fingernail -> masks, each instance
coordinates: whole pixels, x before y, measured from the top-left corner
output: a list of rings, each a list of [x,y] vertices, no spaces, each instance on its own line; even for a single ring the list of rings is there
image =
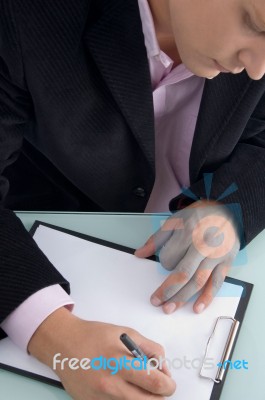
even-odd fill
[[[157,297],[156,296],[152,296],[150,300],[152,305],[157,306],[159,306],[161,304],[161,300]]]
[[[196,309],[197,313],[201,313],[205,308],[205,304],[201,303],[196,307]]]
[[[174,303],[170,303],[164,306],[164,311],[168,314],[170,314],[174,312],[176,308],[176,304]]]

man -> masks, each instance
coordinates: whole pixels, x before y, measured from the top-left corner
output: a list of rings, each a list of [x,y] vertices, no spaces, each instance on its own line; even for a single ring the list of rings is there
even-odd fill
[[[199,289],[204,288],[193,308],[198,313],[210,304],[239,248],[250,242],[265,226],[264,166],[265,162],[265,82],[263,76],[265,71],[264,0],[154,0],[144,1],[126,0],[74,0],[46,2],[38,0],[0,0],[0,72],[0,158],[2,171],[16,160],[24,138],[23,151],[41,173],[42,180],[32,186],[22,180],[18,166],[9,172],[12,196],[7,196],[8,184],[6,178],[1,178],[1,194],[4,204],[18,210],[21,199],[17,193],[27,184],[29,197],[25,208],[32,209],[42,203],[49,209],[53,208],[53,193],[60,193],[60,206],[65,209],[81,210],[93,207],[108,211],[167,211],[169,200],[171,212],[179,210],[135,255],[145,257],[161,248],[161,263],[174,272],[153,295],[151,301],[156,306],[162,305],[165,312],[173,312],[188,300]],[[116,339],[125,328],[79,320],[70,313],[71,302],[62,288],[69,292],[68,285],[38,249],[12,212],[3,207],[1,213],[1,246],[0,319],[2,327],[12,340],[50,366],[53,355],[59,352],[66,356],[83,356],[100,352],[107,356],[117,356],[123,352]],[[67,391],[76,399],[113,398],[161,398],[174,392],[176,386],[165,370],[148,378],[141,374],[126,374],[126,370],[113,380],[102,373],[92,377],[67,370],[58,372]],[[126,328],[149,355],[164,353],[160,347]],[[210,197],[205,193],[203,173],[214,173]],[[239,203],[243,214],[243,233],[235,209],[229,208],[228,203]],[[221,195],[232,185],[238,186],[228,197]],[[16,337],[15,333],[21,326],[28,331]],[[31,312],[33,303],[38,304],[36,316]],[[217,239],[221,232],[224,238],[221,246]],[[193,195],[180,189],[188,186]],[[43,305],[43,297],[50,300]]]

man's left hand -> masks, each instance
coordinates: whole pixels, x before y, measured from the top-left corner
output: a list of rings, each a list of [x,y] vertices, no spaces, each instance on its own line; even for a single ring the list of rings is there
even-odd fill
[[[197,292],[201,291],[193,307],[195,313],[200,313],[210,304],[220,288],[240,248],[240,243],[237,231],[231,214],[227,207],[214,201],[202,200],[195,203],[171,216],[159,230],[149,238],[144,246],[135,251],[135,256],[145,259],[160,250],[159,256],[162,266],[173,272],[151,296],[151,303],[155,306],[162,306],[165,313],[170,314],[182,306],[194,296]]]

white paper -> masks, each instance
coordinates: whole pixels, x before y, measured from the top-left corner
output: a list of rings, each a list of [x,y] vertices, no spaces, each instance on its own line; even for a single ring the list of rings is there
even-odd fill
[[[234,317],[243,290],[241,286],[225,283],[210,307],[201,314],[195,314],[192,309],[192,301],[172,315],[165,315],[161,309],[152,306],[149,300],[150,296],[154,291],[166,278],[157,263],[149,260],[139,259],[130,254],[90,242],[55,230],[44,226],[39,226],[36,231],[34,237],[38,245],[53,264],[71,284],[71,296],[76,304],[74,310],[75,314],[88,320],[101,321],[132,327],[148,338],[157,342],[164,346],[167,357],[171,363],[175,358],[175,368],[171,368],[172,376],[176,381],[178,387],[176,392],[171,398],[175,400],[188,400],[193,399],[196,392],[196,400],[205,400],[210,399],[213,386],[212,382],[199,377],[199,362],[203,357],[206,344],[217,318],[222,315]],[[25,354],[21,351],[7,338],[0,342],[0,363],[9,365],[57,380],[55,373],[32,357]],[[214,357],[215,364],[220,361],[222,346],[217,346],[215,350],[211,349],[211,357]],[[221,341],[225,341],[227,334],[226,327],[221,334]],[[211,369],[205,372],[214,377],[215,370]],[[180,367],[186,358],[189,367]],[[190,367],[192,359],[195,368]]]

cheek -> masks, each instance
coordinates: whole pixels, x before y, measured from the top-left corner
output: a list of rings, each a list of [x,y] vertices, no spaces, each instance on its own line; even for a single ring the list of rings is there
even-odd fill
[[[239,41],[237,36],[227,32],[224,32],[218,36],[216,36],[214,41],[212,45],[212,54],[215,55],[219,62],[224,61],[232,62],[231,61],[236,58],[236,56],[240,48],[240,41]]]
[[[176,43],[180,53],[194,52],[196,54],[201,54],[208,53],[210,49],[214,47],[215,42],[214,38],[220,36],[216,34],[213,35],[213,30],[210,26],[206,26],[200,23],[189,16],[185,18],[179,18],[174,20],[173,31]]]
[[[216,59],[220,61],[234,59],[238,46],[238,27],[231,8],[231,0],[229,0],[229,4],[230,16],[225,5],[221,6],[219,0],[209,0],[207,13],[201,2],[197,0],[169,0],[170,7],[171,25],[177,47],[183,62],[187,56],[190,60],[194,57],[203,59],[207,58]]]

